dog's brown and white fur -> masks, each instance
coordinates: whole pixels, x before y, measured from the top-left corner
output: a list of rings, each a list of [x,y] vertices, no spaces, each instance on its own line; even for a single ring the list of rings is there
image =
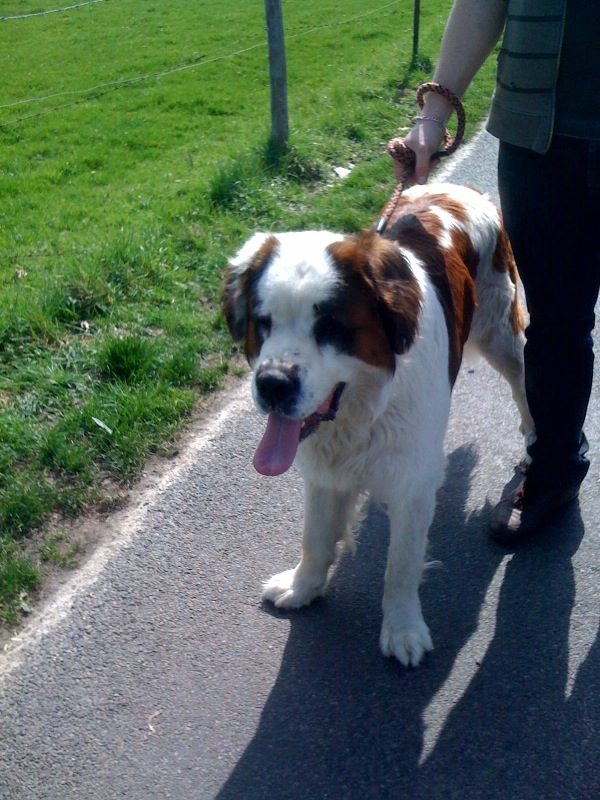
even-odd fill
[[[482,193],[463,187],[442,184],[414,188],[404,193],[396,217],[383,237],[368,231],[349,238],[325,231],[254,235],[229,263],[224,294],[224,309],[233,337],[243,343],[253,371],[252,390],[257,409],[269,416],[267,432],[255,456],[256,469],[268,475],[283,473],[294,458],[305,479],[305,520],[300,564],[267,580],[262,597],[283,608],[302,607],[324,592],[338,543],[351,526],[358,497],[365,490],[388,506],[391,534],[383,597],[382,652],[414,666],[433,645],[421,611],[418,590],[424,564],[427,533],[434,514],[436,492],[442,481],[445,461],[443,447],[453,388],[467,338],[509,382],[521,416],[521,428],[526,433],[532,425],[525,397],[523,371],[523,322],[518,300],[516,267],[498,209]],[[323,422],[299,444],[303,426],[308,430],[316,412],[327,412],[337,387],[342,392],[335,420]]]

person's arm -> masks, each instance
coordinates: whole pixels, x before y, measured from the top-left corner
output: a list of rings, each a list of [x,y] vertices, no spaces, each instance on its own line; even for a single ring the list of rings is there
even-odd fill
[[[444,86],[461,99],[479,69],[498,41],[503,30],[507,11],[507,0],[455,0],[444,33],[437,63],[432,80]],[[416,155],[415,176],[417,183],[425,183],[429,173],[431,155],[439,149],[443,136],[442,126],[431,119],[416,123],[404,140]],[[445,124],[452,114],[452,106],[440,95],[429,93],[425,96],[425,103],[420,115],[438,118]]]

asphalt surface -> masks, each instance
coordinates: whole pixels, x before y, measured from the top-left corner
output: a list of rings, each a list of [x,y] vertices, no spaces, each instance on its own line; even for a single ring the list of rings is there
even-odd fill
[[[516,413],[504,383],[482,361],[465,367],[457,384],[447,441],[448,467],[430,537],[430,559],[440,563],[428,570],[420,595],[436,648],[418,669],[406,669],[378,652],[381,594],[388,530],[385,512],[369,504],[359,535],[357,554],[343,555],[327,597],[298,612],[285,613],[260,605],[260,581],[297,562],[303,491],[295,469],[278,479],[263,478],[253,471],[250,460],[262,426],[250,404],[247,380],[225,393],[212,414],[194,432],[181,456],[132,508],[107,521],[104,542],[68,585],[47,603],[0,657],[0,797],[4,800],[152,800],[165,797],[189,800],[308,800],[364,798],[404,800],[591,800],[600,797],[600,537],[598,377],[586,429],[594,460],[580,498],[541,537],[510,552],[486,536],[486,518],[522,453]],[[452,179],[495,192],[493,139],[484,135],[450,170]]]

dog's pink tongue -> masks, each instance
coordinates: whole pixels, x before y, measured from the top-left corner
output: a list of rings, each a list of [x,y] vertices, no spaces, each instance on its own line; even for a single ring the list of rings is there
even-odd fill
[[[289,469],[295,457],[299,443],[300,430],[302,426],[302,420],[292,420],[271,412],[268,417],[267,428],[258,446],[253,460],[253,464],[256,470],[263,475],[272,476],[280,475]]]

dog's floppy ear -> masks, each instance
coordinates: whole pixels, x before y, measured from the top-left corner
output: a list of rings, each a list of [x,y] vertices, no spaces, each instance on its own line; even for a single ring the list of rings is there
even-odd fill
[[[330,249],[335,260],[354,275],[354,280],[358,276],[370,298],[374,311],[379,319],[393,353],[402,354],[411,346],[416,336],[423,298],[419,284],[397,244],[369,231],[357,236],[332,245]]]
[[[279,246],[279,241],[275,236],[265,233],[257,233],[249,239],[229,262],[225,271],[225,280],[222,291],[222,306],[226,321],[233,339],[237,344],[247,339],[248,327],[253,301],[253,292],[255,284]]]
[[[423,300],[421,288],[406,259],[395,242],[374,235],[370,237],[369,260],[369,268],[366,272],[365,279],[372,289],[377,299],[379,312],[388,338],[395,353],[401,354],[407,351],[416,338]]]

